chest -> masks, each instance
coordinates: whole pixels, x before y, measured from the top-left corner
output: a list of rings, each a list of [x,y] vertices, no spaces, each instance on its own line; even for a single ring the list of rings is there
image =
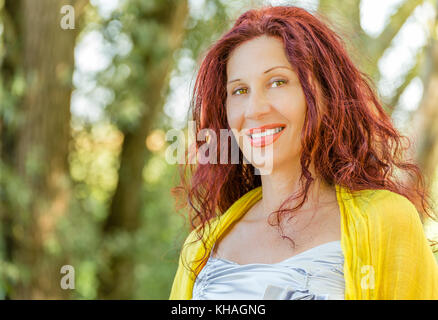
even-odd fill
[[[340,216],[336,208],[330,208],[330,212],[320,212],[312,217],[307,217],[300,220],[293,220],[290,222],[286,222],[287,218],[283,219],[281,231],[277,226],[272,226],[268,223],[267,219],[259,221],[248,221],[244,219],[239,220],[229,227],[216,242],[212,254],[214,257],[226,259],[240,264],[259,263],[264,263],[268,264],[277,263],[312,248],[325,243],[341,239]]]

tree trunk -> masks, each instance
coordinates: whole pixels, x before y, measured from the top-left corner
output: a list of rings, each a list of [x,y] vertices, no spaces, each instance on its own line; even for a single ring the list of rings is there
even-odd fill
[[[62,29],[60,22],[64,15],[60,12],[62,5],[83,6],[84,1],[65,0],[61,2],[56,0],[11,0],[6,2],[6,7],[20,8],[18,12],[14,14],[15,22],[19,30],[16,34],[21,45],[18,55],[15,59],[17,69],[22,68],[25,84],[25,90],[19,105],[20,122],[14,133],[13,145],[10,149],[13,153],[12,169],[31,190],[31,199],[24,210],[3,213],[11,223],[12,231],[7,233],[11,236],[8,243],[13,263],[19,267],[20,273],[19,281],[10,296],[15,299],[32,299],[63,298],[68,297],[68,292],[60,287],[61,274],[60,270],[66,260],[64,253],[56,254],[49,249],[51,243],[56,242],[56,227],[58,219],[67,213],[70,195],[70,185],[68,163],[68,155],[70,136],[70,98],[72,90],[72,75],[74,63],[74,51],[79,21],[75,21],[75,29]]]
[[[169,37],[167,47],[162,50],[167,53],[156,59],[150,59],[147,52],[143,58],[145,62],[143,75],[149,80],[141,100],[146,102],[140,121],[134,130],[125,130],[120,162],[119,178],[115,193],[112,200],[108,216],[103,227],[104,239],[113,237],[120,233],[128,232],[132,235],[134,231],[138,229],[140,222],[143,194],[143,184],[142,171],[150,156],[145,146],[145,140],[162,108],[164,100],[162,94],[168,83],[168,79],[173,62],[173,53],[181,46],[183,37],[185,24],[188,13],[188,1],[175,1],[174,8],[169,8],[168,4],[159,3],[159,7],[154,13],[162,23],[162,28],[166,28]],[[107,257],[107,262],[104,271],[99,272],[99,291],[98,296],[103,299],[132,299],[135,290],[134,267],[134,258],[130,251],[123,254],[117,254],[113,252],[103,252]]]

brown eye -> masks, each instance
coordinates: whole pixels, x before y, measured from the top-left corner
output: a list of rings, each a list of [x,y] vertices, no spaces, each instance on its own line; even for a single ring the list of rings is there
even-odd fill
[[[238,89],[237,89],[231,94],[235,95],[239,95],[244,94],[240,92],[243,90],[248,90],[245,88],[240,88]],[[247,91],[243,92],[246,93],[246,92]]]
[[[284,80],[275,80],[274,82],[273,80],[273,85],[275,88],[276,87],[277,87],[281,85],[286,83],[288,81]],[[274,86],[275,83],[276,85],[276,83],[280,83],[280,85],[277,85]]]

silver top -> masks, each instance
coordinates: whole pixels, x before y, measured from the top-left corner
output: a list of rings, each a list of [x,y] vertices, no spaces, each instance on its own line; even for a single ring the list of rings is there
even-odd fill
[[[328,299],[339,300],[344,299],[344,292],[345,286],[343,270],[344,258],[339,240],[326,243],[315,247],[293,256],[278,263],[272,264],[253,263],[242,265],[229,260],[210,256],[206,264],[199,274],[194,284],[192,300],[259,300],[263,299],[276,300],[315,300]]]

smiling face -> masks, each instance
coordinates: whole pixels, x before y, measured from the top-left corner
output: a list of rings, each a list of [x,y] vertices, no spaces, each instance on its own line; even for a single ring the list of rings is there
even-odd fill
[[[265,164],[269,162],[274,170],[285,165],[298,165],[301,149],[300,137],[306,113],[306,103],[304,93],[298,78],[286,56],[282,41],[278,38],[266,36],[261,36],[243,43],[232,52],[227,63],[227,95],[226,104],[228,124],[233,131],[244,156],[257,168],[261,169],[262,165],[253,162],[251,154],[260,149],[272,148],[272,152],[267,152],[266,157],[274,157],[271,159],[265,159]],[[237,131],[242,138],[236,136]]]

